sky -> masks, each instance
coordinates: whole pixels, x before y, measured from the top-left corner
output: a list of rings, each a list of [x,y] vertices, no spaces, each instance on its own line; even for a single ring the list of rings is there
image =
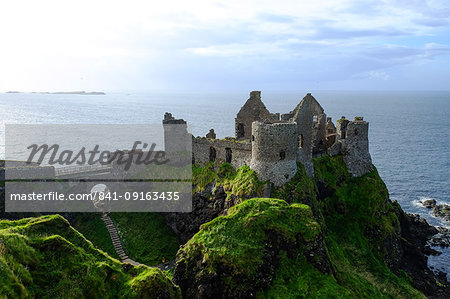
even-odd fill
[[[222,1],[206,0],[144,1],[50,0],[30,1],[0,1],[0,91],[49,91],[92,90],[100,91],[139,90],[316,90],[450,90],[450,0],[389,0],[377,1],[355,0],[332,0]]]

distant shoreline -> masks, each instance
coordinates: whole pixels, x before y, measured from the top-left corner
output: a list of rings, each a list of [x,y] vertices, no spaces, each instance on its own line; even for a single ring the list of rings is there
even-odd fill
[[[106,95],[106,93],[102,92],[94,91],[90,92],[82,91],[78,91],[60,92],[28,92],[12,91],[8,91],[5,93],[9,94],[14,93],[24,93],[43,94],[65,94],[84,95]]]

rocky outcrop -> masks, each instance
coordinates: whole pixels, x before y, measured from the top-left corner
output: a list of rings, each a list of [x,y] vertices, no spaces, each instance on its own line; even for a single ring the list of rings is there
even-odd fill
[[[188,213],[164,213],[168,226],[172,228],[182,244],[186,243],[193,235],[199,231],[201,225],[212,220],[222,214],[226,207],[225,202],[227,196],[222,187],[218,187],[213,195],[213,185],[211,182],[204,191],[195,193],[192,199],[192,212]]]
[[[436,200],[434,199],[431,199],[421,202],[423,206],[429,209],[432,209],[432,213],[433,215],[446,221],[450,221],[450,205],[444,204],[437,204]]]
[[[174,282],[180,286],[184,298],[249,298],[256,297],[258,292],[271,284],[282,259],[282,251],[288,260],[306,260],[316,269],[325,275],[332,273],[332,269],[318,224],[313,218],[310,208],[305,205],[298,204],[288,205],[284,200],[256,198],[246,201],[230,209],[227,216],[220,217],[202,226],[201,230],[179,250],[174,275]]]
[[[446,298],[447,288],[440,287],[446,285],[446,277],[445,273],[441,272],[436,276],[428,267],[427,263],[429,255],[441,254],[429,247],[429,242],[440,230],[428,224],[427,221],[416,214],[407,214],[402,211],[398,203],[394,203],[397,207],[397,213],[400,225],[396,238],[392,236],[388,239],[386,239],[384,245],[387,253],[386,258],[387,263],[393,272],[399,274],[401,270],[405,271],[412,279],[412,285],[429,297],[434,298]],[[435,281],[440,281],[439,285]]]
[[[438,233],[432,237],[430,241],[429,240],[430,245],[435,246],[439,246],[444,248],[450,246],[450,229],[443,227],[436,227],[436,228],[438,231]]]

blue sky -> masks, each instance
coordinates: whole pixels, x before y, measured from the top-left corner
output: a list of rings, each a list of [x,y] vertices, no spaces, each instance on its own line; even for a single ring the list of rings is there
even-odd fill
[[[248,1],[194,1],[83,1],[23,1],[19,0],[0,3],[0,35],[2,39],[0,50],[0,91],[14,90],[29,91],[86,90],[344,90],[450,90],[450,2],[445,0],[395,0],[373,1],[358,0]]]

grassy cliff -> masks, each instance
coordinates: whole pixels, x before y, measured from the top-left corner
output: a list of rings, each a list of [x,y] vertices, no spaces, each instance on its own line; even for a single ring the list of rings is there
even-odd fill
[[[163,298],[179,298],[179,290],[159,269],[142,266],[137,267],[123,264],[98,250],[63,218],[57,215],[34,218],[27,218],[17,221],[0,221],[0,298],[110,298],[114,297],[135,298],[150,298],[159,296]]]
[[[412,286],[421,282],[428,287],[441,287],[443,283],[433,279],[422,280],[412,276],[422,268],[404,267],[406,263],[412,265],[420,259],[426,269],[426,260],[413,242],[415,235],[399,205],[390,201],[387,189],[376,170],[358,178],[351,178],[341,156],[332,157],[326,156],[314,161],[315,177],[310,179],[300,163],[297,174],[286,185],[271,189],[271,198],[260,198],[267,183],[259,181],[255,172],[246,166],[234,170],[227,162],[215,169],[212,164],[201,167],[193,166],[194,200],[199,200],[190,216],[199,219],[200,230],[178,250],[173,282],[158,269],[145,266],[136,267],[122,264],[94,246],[86,237],[109,253],[114,254],[107,232],[99,221],[88,217],[74,222],[83,235],[70,226],[67,221],[57,215],[11,221],[0,221],[0,298],[62,298],[85,297],[89,298],[112,297],[176,298],[182,296],[188,298],[240,297],[279,298],[424,298],[423,294]],[[125,246],[133,259],[150,265],[158,263],[164,257],[167,261],[174,257],[179,243],[161,215],[148,213],[113,213],[112,217],[118,227]],[[205,206],[218,206],[215,216],[201,222]]]
[[[272,189],[272,199],[257,198],[246,200],[228,210],[227,215],[219,217],[201,227],[200,231],[180,249],[173,280],[179,284],[185,296],[225,297],[254,296],[264,298],[323,297],[424,298],[423,294],[412,286],[412,278],[401,269],[395,274],[388,265],[392,254],[396,253],[387,244],[386,240],[400,241],[399,206],[389,200],[388,190],[375,169],[361,178],[351,178],[341,157],[326,157],[314,160],[315,178],[308,177],[301,165],[296,176],[284,186]],[[210,182],[223,186],[228,179],[221,178],[209,168],[197,168],[196,172],[201,175],[202,189]]]

